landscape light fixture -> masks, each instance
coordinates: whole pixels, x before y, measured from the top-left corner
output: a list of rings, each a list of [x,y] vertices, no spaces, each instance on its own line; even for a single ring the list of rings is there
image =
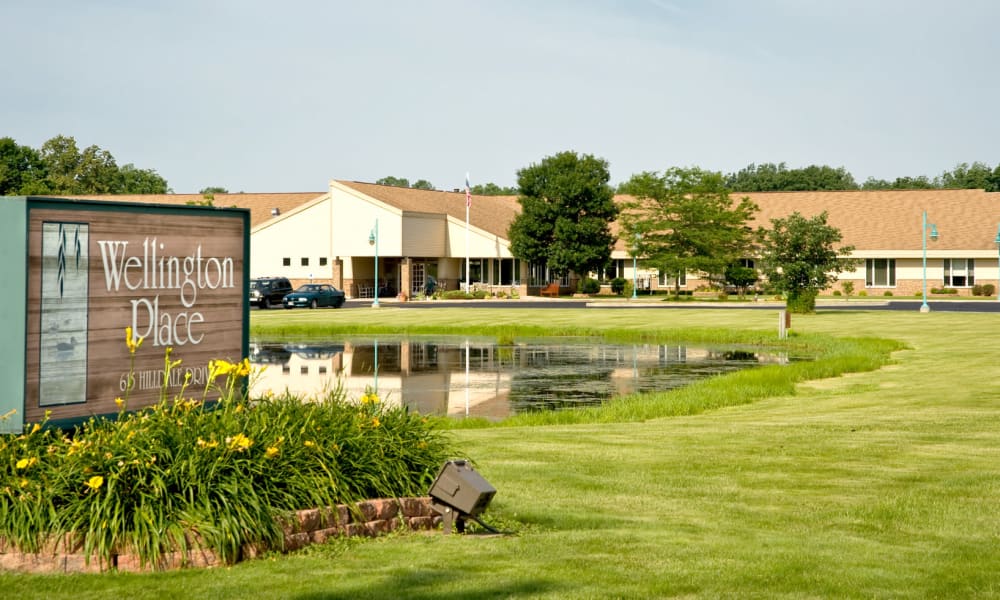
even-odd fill
[[[450,460],[445,463],[432,484],[428,493],[432,500],[432,508],[442,516],[443,533],[447,535],[452,532],[453,526],[460,533],[464,533],[466,519],[472,519],[490,531],[496,531],[478,519],[478,515],[485,510],[496,493],[496,489],[471,467],[467,460]]]
[[[930,237],[932,241],[936,241],[939,237],[936,225],[928,222],[927,212],[923,210],[922,217],[922,255],[923,281],[922,304],[920,308],[920,312],[929,312],[930,308],[927,302],[927,244],[928,230],[930,230]]]

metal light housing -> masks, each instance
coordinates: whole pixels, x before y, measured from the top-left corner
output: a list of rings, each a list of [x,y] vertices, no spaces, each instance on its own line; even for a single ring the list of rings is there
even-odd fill
[[[432,508],[441,515],[444,533],[451,534],[453,525],[459,533],[464,532],[466,518],[474,518],[485,510],[496,493],[496,489],[477,472],[471,466],[467,460],[449,460],[443,466],[432,484],[428,493],[432,500]]]

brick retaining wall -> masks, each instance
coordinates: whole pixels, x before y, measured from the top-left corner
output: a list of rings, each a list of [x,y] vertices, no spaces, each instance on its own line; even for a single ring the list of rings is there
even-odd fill
[[[432,511],[430,497],[386,499],[370,500],[358,503],[353,511],[346,505],[340,505],[335,508],[302,510],[296,512],[292,520],[284,525],[284,552],[294,551],[315,543],[323,543],[331,537],[367,536],[372,537],[402,529],[413,530],[427,530],[438,526],[441,521],[440,515]],[[91,556],[89,562],[82,552],[82,541],[72,545],[60,542],[51,544],[51,550],[35,553],[22,553],[10,547],[5,540],[0,540],[0,571],[13,571],[43,573],[93,573],[114,570],[122,572],[141,572],[167,570],[191,567],[202,568],[224,564],[210,549],[196,547],[186,552],[174,552],[166,554],[155,564],[142,564],[137,555],[126,553],[114,555],[110,564],[102,563],[97,557]],[[242,551],[242,559],[253,559],[267,549],[245,546]]]

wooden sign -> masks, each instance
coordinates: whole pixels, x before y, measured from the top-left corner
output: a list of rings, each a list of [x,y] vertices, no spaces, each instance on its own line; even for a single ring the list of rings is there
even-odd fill
[[[127,204],[27,198],[27,298],[25,313],[24,422],[39,422],[48,414],[54,424],[71,424],[95,415],[117,414],[120,400],[131,410],[173,398],[187,381],[187,396],[200,399],[208,377],[208,362],[216,358],[236,362],[248,354],[248,305],[249,211],[189,206]],[[165,369],[167,354],[171,362],[182,361],[171,369]]]

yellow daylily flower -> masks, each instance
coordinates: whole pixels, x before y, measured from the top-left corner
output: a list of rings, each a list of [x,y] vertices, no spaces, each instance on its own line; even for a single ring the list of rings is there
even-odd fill
[[[96,490],[100,489],[104,482],[104,478],[99,475],[95,475],[90,478],[86,481],[86,485],[91,489],[96,491]]]
[[[141,345],[144,338],[140,337],[134,337],[132,328],[129,325],[126,329],[126,344],[129,350],[129,353],[134,355],[136,351]]]
[[[244,434],[239,432],[236,436],[228,437],[226,439],[227,446],[231,450],[241,452],[248,449],[253,445],[253,441]]]
[[[218,442],[216,441],[207,442],[199,437],[196,442],[196,445],[201,448],[214,448],[218,446]]]

